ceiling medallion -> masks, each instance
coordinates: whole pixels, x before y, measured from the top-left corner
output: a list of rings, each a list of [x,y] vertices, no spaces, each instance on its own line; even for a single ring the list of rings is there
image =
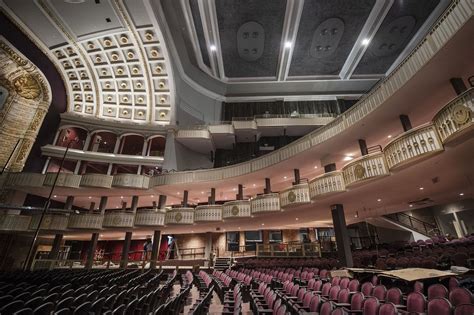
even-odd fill
[[[254,21],[250,21],[245,23],[240,26],[237,32],[237,48],[239,56],[244,60],[252,62],[257,60],[263,55],[265,40],[265,31],[262,25]]]
[[[451,113],[452,116],[454,121],[459,125],[463,125],[470,121],[472,116],[472,110],[464,105],[458,104],[454,106],[453,107]]]
[[[35,99],[39,96],[41,92],[39,83],[37,81],[33,76],[29,75],[22,75],[14,80],[13,83],[16,92],[22,97],[28,99]]]
[[[379,31],[380,35],[377,35],[378,47],[376,46],[377,49],[374,49],[374,54],[378,56],[386,56],[391,55],[396,53],[402,49],[409,38],[416,24],[416,19],[412,16],[402,16],[394,20]]]
[[[310,55],[315,58],[324,58],[329,56],[335,52],[338,47],[344,32],[344,23],[341,19],[337,18],[329,18],[321,23],[316,29],[313,34],[312,42],[310,48]]]
[[[361,179],[364,178],[366,171],[363,165],[359,164],[355,166],[354,171],[355,176],[357,179]]]
[[[239,210],[238,206],[234,205],[231,210],[231,212],[233,216],[237,216],[239,214]]]

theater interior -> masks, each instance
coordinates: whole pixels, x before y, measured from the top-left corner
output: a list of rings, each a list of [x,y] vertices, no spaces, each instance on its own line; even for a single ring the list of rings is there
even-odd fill
[[[137,315],[152,314],[394,315],[401,314],[448,315],[474,315],[474,0],[5,0],[0,2],[0,314],[116,314]]]

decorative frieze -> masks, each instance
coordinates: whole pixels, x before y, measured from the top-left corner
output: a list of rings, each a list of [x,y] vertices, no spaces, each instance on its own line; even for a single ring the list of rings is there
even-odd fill
[[[236,201],[231,201],[224,203],[223,207],[222,214],[223,219],[250,217],[251,215],[251,208],[250,201],[248,200],[234,200]]]
[[[269,194],[265,194],[256,196],[256,197],[251,199],[250,201],[251,207],[251,213],[254,214],[272,212],[281,211],[279,194],[277,193],[271,193]]]
[[[301,183],[293,186],[287,189],[280,192],[280,204],[282,208],[285,208],[302,204],[310,203],[309,184],[307,183]]]
[[[215,222],[222,221],[222,205],[200,205],[195,208],[194,221],[197,222]]]

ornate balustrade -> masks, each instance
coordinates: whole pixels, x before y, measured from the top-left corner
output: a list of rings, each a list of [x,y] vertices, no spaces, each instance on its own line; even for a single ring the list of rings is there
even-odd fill
[[[26,215],[12,214],[11,214],[4,213],[0,214],[0,231],[28,231],[31,220],[31,216]]]
[[[211,125],[208,127],[211,134],[226,134],[233,135],[234,133],[234,126],[231,124],[219,124],[217,125]]]
[[[345,190],[345,185],[343,176],[341,171],[334,171],[332,172],[326,173],[317,177],[311,181],[309,183],[310,196],[312,199],[315,198],[321,197],[321,196],[335,193],[344,192]]]
[[[250,217],[251,215],[251,208],[250,201],[248,200],[236,200],[234,201],[230,201],[223,204],[222,215],[222,219],[235,218]]]
[[[195,208],[194,218],[194,222],[215,222],[222,221],[222,205],[200,205]]]
[[[272,212],[281,211],[279,194],[277,193],[272,193],[268,194],[258,195],[250,200],[251,209],[251,213],[254,214]]]
[[[138,209],[136,214],[135,217],[135,226],[152,226],[156,227],[165,225],[166,210],[164,209]]]
[[[93,230],[102,228],[102,224],[104,219],[104,215],[99,213],[84,213],[80,214],[72,214],[69,219],[68,228],[75,229],[91,229]]]
[[[102,174],[84,174],[83,176],[82,174],[81,186],[85,187],[104,188],[111,188],[113,180],[113,176]]]
[[[8,177],[5,183],[5,186],[10,187],[18,186],[29,187],[42,187],[45,179],[45,175],[40,173],[29,173],[26,172],[22,173],[12,173],[8,174]]]
[[[255,120],[235,120],[232,122],[235,131],[242,130],[256,130],[257,128],[257,124]]]
[[[460,95],[441,109],[435,116],[433,120],[442,142],[447,143],[455,139],[469,131],[472,131],[474,124],[474,117],[473,113],[474,109],[474,88],[472,88]]]
[[[114,228],[130,228],[134,226],[135,212],[117,211],[111,210],[113,211],[106,211],[104,217],[103,223],[102,225],[103,227]]]
[[[56,185],[57,187],[78,188],[80,187],[82,177],[83,176],[71,173],[60,173],[57,180]],[[43,185],[46,186],[53,186],[57,173],[46,173]]]
[[[377,153],[363,156],[352,161],[344,166],[342,170],[344,181],[346,187],[353,185],[359,184],[368,180],[383,177],[389,175],[390,173],[386,164],[385,157],[384,153],[380,152],[381,153]]]
[[[194,222],[194,209],[192,208],[175,208],[167,211],[165,220],[166,224],[193,224]]]
[[[176,139],[190,139],[194,138],[201,139],[210,139],[211,137],[209,130],[206,128],[202,128],[204,129],[184,129],[178,130],[177,134],[176,135]]]
[[[59,231],[63,231],[67,230],[68,226],[69,218],[69,214],[65,213],[45,213],[40,229],[43,230]],[[33,230],[37,229],[40,220],[41,214],[32,214],[29,226],[29,230]]]
[[[433,123],[429,123],[410,130],[402,134],[393,140],[384,148],[384,152],[388,167],[392,170],[411,164],[419,160],[440,152],[444,150],[443,146]]]
[[[311,202],[310,198],[309,187],[309,183],[300,183],[280,192],[280,202],[281,208],[288,208],[292,206],[309,203]]]
[[[144,189],[148,189],[149,183],[149,177],[144,175],[134,174],[118,174],[113,176],[112,186],[114,187],[129,188]]]

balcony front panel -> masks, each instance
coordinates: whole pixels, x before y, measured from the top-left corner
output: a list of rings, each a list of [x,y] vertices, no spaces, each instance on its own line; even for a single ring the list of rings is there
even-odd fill
[[[30,224],[31,220],[31,216],[26,215],[12,214],[0,214],[0,231],[28,231]]]
[[[113,180],[114,177],[109,175],[101,174],[84,174],[83,176],[82,174],[81,185],[83,187],[104,188],[111,188]]]
[[[107,211],[104,216],[103,224],[102,225],[103,227],[112,228],[130,228],[134,226],[135,213],[131,212],[119,211]]]
[[[73,229],[91,229],[93,230],[102,228],[103,221],[104,219],[104,215],[97,213],[98,214],[90,213],[85,213],[81,214],[72,214],[69,219],[68,228]]]
[[[79,188],[81,182],[82,176],[80,175],[75,174],[71,173],[60,173],[57,180],[56,185],[57,187],[78,188]],[[46,176],[44,182],[44,186],[53,186],[57,173],[46,173]]]
[[[434,125],[430,123],[414,129],[409,130],[393,140],[384,148],[384,152],[389,169],[392,170],[408,165],[444,150],[443,146]]]
[[[234,200],[236,201],[231,201],[224,203],[223,208],[222,215],[223,219],[234,218],[251,217],[251,208],[250,201],[248,200]]]
[[[69,216],[68,214],[52,213],[46,213],[41,224],[40,230],[44,230],[59,231],[64,231],[68,229]],[[32,217],[29,228],[31,231],[37,228],[40,220],[41,214],[33,214]]]
[[[42,187],[44,183],[46,175],[45,174],[37,173],[10,173],[5,183],[6,187]]]
[[[287,208],[298,205],[303,204],[307,204],[311,202],[310,198],[309,187],[309,183],[303,183],[296,185],[294,185],[290,188],[280,192],[280,204],[282,208]]]
[[[234,126],[231,124],[221,124],[217,125],[211,125],[209,126],[209,130],[211,134],[220,134],[233,135],[234,133]]]
[[[376,153],[374,154],[366,155],[352,161],[344,166],[342,170],[344,181],[346,187],[359,184],[368,180],[374,179],[386,176],[390,174],[390,173],[386,164],[385,157],[384,153]]]
[[[118,174],[113,176],[112,186],[115,187],[125,188],[148,189],[149,185],[149,181],[150,179],[148,176],[136,174]]]
[[[272,194],[267,194],[256,196],[257,197],[251,199],[250,203],[251,205],[251,213],[254,214],[273,212],[281,211],[279,194],[277,193],[270,193]]]
[[[474,88],[471,89],[460,95],[441,109],[436,115],[433,120],[442,142],[447,143],[474,129],[474,117],[473,113],[474,109]]]
[[[277,127],[298,126],[321,126],[325,125],[334,119],[334,117],[321,117],[315,116],[313,117],[286,117],[264,118],[257,118],[256,121],[258,127]]]
[[[241,130],[255,130],[257,129],[257,125],[256,121],[252,119],[253,120],[236,120],[232,122],[235,132],[237,132]]]
[[[155,227],[164,226],[165,224],[166,211],[163,209],[139,209],[136,214],[135,217],[135,226],[146,226]]]
[[[166,224],[193,224],[194,222],[194,209],[192,208],[176,208],[167,211],[165,220]]]
[[[334,171],[319,176],[309,182],[309,186],[310,194],[311,199],[317,198],[325,195],[343,192],[345,191],[345,185],[343,176],[341,171]]]
[[[178,130],[176,137],[177,140],[186,139],[210,139],[211,137],[209,130],[206,128],[202,128],[204,129],[186,129]]]
[[[195,208],[194,219],[195,222],[217,222],[222,221],[222,205],[200,205]]]

